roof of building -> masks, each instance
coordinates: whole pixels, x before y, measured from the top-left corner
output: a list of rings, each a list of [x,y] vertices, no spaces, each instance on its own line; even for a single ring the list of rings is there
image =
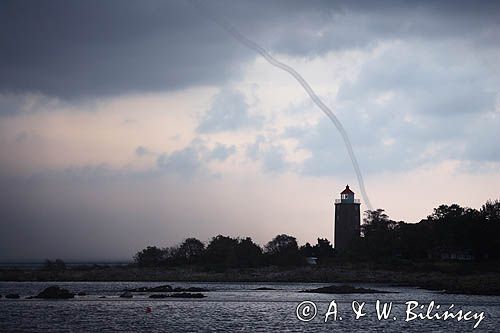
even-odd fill
[[[342,194],[354,194],[354,192],[350,190],[349,186],[347,184],[346,187],[341,193]]]

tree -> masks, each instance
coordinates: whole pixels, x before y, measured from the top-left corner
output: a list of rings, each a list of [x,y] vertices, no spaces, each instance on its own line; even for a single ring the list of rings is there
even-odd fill
[[[282,235],[278,235],[269,242],[267,244],[265,247],[266,252],[270,254],[277,254],[284,253],[292,251],[298,251],[298,245],[295,237],[289,236],[285,234],[280,234]]]
[[[324,239],[319,238],[317,239],[317,243],[313,248],[313,255],[319,258],[325,258],[332,257],[334,253],[334,250],[331,244],[326,238]]]
[[[201,258],[203,254],[205,249],[205,245],[199,240],[195,238],[187,238],[179,247],[176,254],[176,257],[179,258],[180,263],[186,263],[190,264],[196,262]]]
[[[256,267],[262,265],[262,249],[258,245],[254,243],[250,237],[243,239],[239,239],[237,246],[237,256],[239,263],[239,267]]]
[[[274,239],[267,243],[265,247],[266,254],[270,262],[270,263],[281,266],[303,264],[305,260],[300,254],[296,238],[285,234],[280,234],[282,235],[277,235]]]
[[[212,238],[208,245],[206,249],[204,258],[206,262],[217,268],[235,267],[238,264],[237,259],[236,248],[238,240],[233,238],[220,235]]]
[[[166,251],[159,248],[155,246],[148,246],[148,247],[139,252],[138,251],[134,257],[136,264],[142,267],[152,267],[159,266],[166,258]]]
[[[307,258],[308,257],[315,257],[319,259],[333,257],[334,253],[333,247],[327,239],[317,238],[317,245],[311,246],[309,242],[300,247],[299,251],[302,256]]]
[[[310,257],[314,256],[313,249],[313,247],[307,242],[306,244],[301,246],[299,250],[302,256],[306,257]]]
[[[496,201],[489,200],[483,205],[480,211],[481,216],[483,217],[485,221],[490,222],[496,223],[500,223],[500,200],[494,200]]]
[[[457,218],[464,215],[465,209],[460,206],[456,204],[453,204],[449,206],[447,205],[440,205],[439,207],[435,208],[433,214],[432,214],[427,218],[430,220],[436,220],[440,221],[456,219]]]
[[[260,265],[262,262],[262,249],[248,237],[244,239],[227,237],[227,236],[218,235],[211,240],[206,249],[204,257],[206,263],[217,269],[222,269],[232,267],[254,267]]]
[[[389,218],[383,209],[378,209],[376,210],[369,210],[365,212],[364,223],[361,227],[363,238],[360,242],[363,246],[361,251],[366,255],[374,257],[384,255],[389,255],[395,252],[395,244],[396,236],[394,230],[398,224]]]
[[[396,222],[389,219],[387,215],[383,209],[378,209],[376,210],[368,210],[365,212],[365,216],[363,220],[364,224],[361,226],[361,230],[364,237],[369,237],[376,234],[385,233],[390,230],[392,230],[397,226]]]

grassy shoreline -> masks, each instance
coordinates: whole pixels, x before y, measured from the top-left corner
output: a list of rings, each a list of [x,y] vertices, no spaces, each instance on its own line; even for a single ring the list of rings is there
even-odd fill
[[[374,268],[367,266],[344,265],[336,267],[322,266],[313,267],[309,266],[288,268],[268,267],[249,269],[230,269],[220,272],[202,270],[198,267],[185,267],[172,269],[160,268],[140,268],[132,266],[118,267],[98,267],[74,268],[54,271],[35,269],[0,269],[0,281],[85,281],[89,282],[122,281],[147,281],[166,282],[171,281],[200,282],[311,282],[334,283],[381,283],[399,286],[409,286],[441,291],[449,293],[484,295],[500,295],[500,272],[492,272],[472,271],[464,273],[453,270],[429,270]]]

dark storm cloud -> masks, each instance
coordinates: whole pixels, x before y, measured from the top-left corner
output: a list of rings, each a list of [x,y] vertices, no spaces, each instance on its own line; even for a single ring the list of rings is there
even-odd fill
[[[315,4],[311,5],[309,15],[298,19],[293,22],[293,26],[281,29],[273,45],[275,49],[289,54],[315,56],[334,50],[373,47],[382,41],[404,39],[421,39],[430,40],[457,39],[471,43],[479,47],[490,47],[500,41],[500,23],[497,18],[500,12],[500,3],[493,1],[429,1],[425,2],[407,1],[326,1],[321,5]]]
[[[97,96],[131,92],[175,89],[202,84],[216,84],[239,74],[239,64],[256,56],[230,38],[218,27],[207,20],[185,1],[4,1],[0,3],[0,92],[37,92],[48,95],[62,97]],[[211,10],[225,17],[271,50],[298,56],[315,56],[329,51],[375,45],[382,40],[405,38],[423,38],[427,39],[456,38],[470,40],[482,47],[490,46],[499,40],[498,2],[467,2],[447,1],[423,3],[396,1],[373,2],[313,1],[213,1],[205,5]]]
[[[0,55],[0,91],[22,92],[31,91],[54,96],[71,97],[116,94],[138,91],[153,91],[161,89],[175,89],[197,84],[217,83],[238,71],[233,66],[245,58],[248,54],[229,40],[221,38],[217,28],[200,21],[200,16],[185,1],[41,1],[23,2],[14,1],[0,3],[0,43],[2,51]]]
[[[57,99],[50,98],[44,95],[31,93],[25,94],[6,93],[2,94],[0,91],[0,115],[11,115],[21,113],[29,113],[33,112],[50,110],[56,107],[60,107],[64,105],[64,103]]]

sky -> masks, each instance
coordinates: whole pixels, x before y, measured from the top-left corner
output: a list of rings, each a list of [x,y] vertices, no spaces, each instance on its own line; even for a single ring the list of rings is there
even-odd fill
[[[208,1],[201,9],[186,1],[1,1],[0,8],[0,262],[62,258],[66,260],[127,260],[146,245],[172,246],[191,236],[206,242],[218,234],[247,237],[262,245],[280,233],[296,236],[299,243],[315,242],[317,237],[332,239],[333,202],[348,183],[363,204],[356,176],[341,136],[327,117],[318,109],[293,77],[267,63],[260,55],[243,45],[212,20],[213,15],[225,21],[300,73],[341,122],[348,134],[361,169],[372,208],[382,208],[393,220],[415,223],[429,215],[437,205],[454,203],[478,209],[489,199],[500,199],[500,4],[495,1]]]

